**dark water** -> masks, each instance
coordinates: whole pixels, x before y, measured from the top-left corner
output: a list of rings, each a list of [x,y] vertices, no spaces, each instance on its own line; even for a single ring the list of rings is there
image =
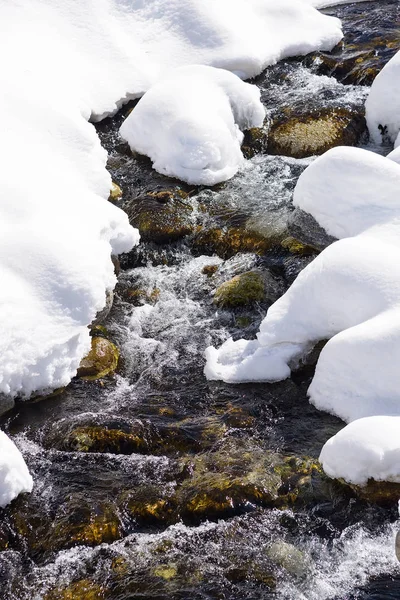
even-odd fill
[[[336,418],[317,411],[307,401],[307,389],[313,374],[315,357],[292,374],[289,380],[275,384],[230,386],[205,380],[203,351],[209,344],[218,345],[229,336],[253,337],[270,304],[282,293],[316,253],[292,254],[280,244],[287,235],[292,192],[298,177],[310,161],[256,154],[232,181],[213,189],[192,189],[155,173],[146,159],[130,155],[116,133],[127,109],[98,125],[99,136],[110,154],[109,169],[124,193],[120,204],[135,218],[143,217],[143,207],[155,208],[147,193],[168,190],[173,194],[172,206],[180,220],[162,234],[152,231],[138,249],[124,257],[113,309],[105,324],[109,335],[119,346],[122,358],[117,376],[98,382],[75,381],[61,394],[34,404],[24,403],[3,418],[2,425],[21,449],[35,479],[35,490],[0,512],[0,597],[9,600],[42,599],[157,599],[390,600],[400,597],[400,573],[394,553],[394,538],[399,525],[396,505],[378,506],[358,499],[351,489],[324,478],[315,463],[322,445],[344,425]],[[259,80],[268,111],[284,102],[298,111],[305,105],[361,108],[367,91],[345,80],[346,86],[318,74],[314,56],[308,60],[288,61],[269,70]],[[388,36],[393,44],[398,2],[361,3],[327,11],[341,16],[348,31],[344,45],[333,53],[342,63],[353,44],[363,45]],[[219,284],[250,269],[262,274],[267,293],[264,300],[240,309],[220,309],[212,301]],[[380,67],[391,56],[379,47]]]

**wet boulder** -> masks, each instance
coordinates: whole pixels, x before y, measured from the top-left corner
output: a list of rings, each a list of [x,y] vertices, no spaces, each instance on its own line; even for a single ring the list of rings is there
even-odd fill
[[[240,252],[247,252],[263,255],[275,244],[275,239],[267,237],[256,231],[248,229],[244,227],[218,226],[207,227],[199,226],[190,243],[195,252],[208,255],[216,254],[220,257],[226,259],[230,258]]]
[[[362,135],[366,130],[366,123],[364,115],[359,111],[343,108],[338,109],[328,108],[309,114],[292,115],[288,117],[278,117],[272,123],[269,130],[267,150],[269,154],[300,158],[323,154],[328,150],[336,146],[353,146],[358,143]]]
[[[265,298],[264,282],[262,276],[257,272],[250,271],[234,277],[230,280],[223,283],[218,287],[214,295],[213,303],[222,308],[245,306],[257,302],[262,302]]]
[[[267,556],[277,565],[285,569],[289,573],[298,577],[304,577],[309,573],[312,567],[312,562],[309,556],[291,544],[282,540],[277,540],[269,546],[266,552]]]
[[[291,214],[288,221],[288,229],[293,238],[306,246],[314,248],[318,251],[321,251],[334,242],[336,239],[328,234],[326,232],[317,222],[312,215],[298,208],[296,208]]]
[[[57,587],[52,589],[45,594],[44,600],[105,600],[105,592],[103,587],[96,583],[88,579],[83,579],[72,583],[66,587]]]
[[[172,191],[168,190],[149,192],[144,195],[130,201],[125,208],[129,218],[131,225],[139,229],[141,239],[145,242],[153,242],[160,244],[176,241],[188,235],[194,231],[195,225],[193,217],[193,208],[186,198],[182,198],[183,193],[178,194],[176,190]]]
[[[118,366],[119,354],[118,348],[109,340],[103,337],[92,337],[92,345],[89,353],[81,362],[77,372],[77,376],[86,380],[95,380],[105,377],[114,373]]]

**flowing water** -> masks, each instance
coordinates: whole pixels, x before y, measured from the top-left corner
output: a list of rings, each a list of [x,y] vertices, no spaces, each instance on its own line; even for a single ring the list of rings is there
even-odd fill
[[[282,242],[290,236],[291,196],[298,177],[310,161],[256,153],[233,180],[212,189],[193,189],[155,173],[145,158],[131,155],[116,133],[129,106],[118,115],[98,125],[99,136],[109,152],[109,170],[124,192],[120,204],[142,228],[143,243],[123,258],[113,309],[99,334],[112,338],[122,352],[117,376],[92,382],[77,379],[60,394],[34,403],[20,403],[0,424],[12,436],[25,457],[35,481],[34,493],[19,498],[0,513],[0,597],[5,600],[58,599],[96,600],[163,599],[386,600],[400,598],[400,571],[394,552],[394,538],[400,526],[396,504],[379,505],[360,498],[348,487],[323,476],[316,462],[323,443],[344,425],[340,420],[312,408],[306,397],[317,355],[311,355],[286,382],[230,386],[205,380],[203,350],[230,337],[253,337],[270,304],[280,296],[318,251],[308,245],[296,254]],[[361,112],[372,70],[381,68],[398,47],[398,1],[383,1],[344,6],[326,11],[342,17],[346,31],[345,44],[332,52],[284,62],[266,71],[258,80],[270,119],[288,109],[292,114],[336,107]],[[265,290],[264,298],[242,307],[220,308],[212,301],[219,284],[249,270],[259,274]],[[158,212],[166,217],[157,229],[146,227],[146,218]],[[369,145],[365,135],[358,143]]]

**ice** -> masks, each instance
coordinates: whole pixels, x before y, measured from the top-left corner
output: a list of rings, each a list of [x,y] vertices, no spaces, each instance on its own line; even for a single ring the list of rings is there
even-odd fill
[[[22,455],[12,440],[2,431],[0,431],[0,507],[4,507],[14,499],[22,492],[32,492],[33,481]]]
[[[149,156],[153,162],[153,167],[159,172],[193,184],[213,185],[233,177],[244,160],[240,147],[243,140],[243,130],[253,127],[262,127],[265,115],[265,110],[260,101],[260,93],[257,87],[243,82],[235,75],[223,69],[197,65],[178,69],[150,89],[143,97],[121,126],[120,134],[128,142],[132,150]]]

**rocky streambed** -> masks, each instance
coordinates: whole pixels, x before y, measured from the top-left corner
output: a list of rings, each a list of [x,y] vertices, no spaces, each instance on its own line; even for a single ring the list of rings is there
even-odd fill
[[[326,12],[342,17],[347,37],[333,52],[284,61],[256,78],[268,113],[264,129],[248,131],[244,143],[247,162],[235,179],[211,189],[190,187],[155,173],[147,159],[133,155],[117,135],[118,128],[134,102],[96,127],[109,156],[108,167],[116,184],[111,199],[128,212],[131,223],[140,229],[142,244],[116,263],[119,275],[113,307],[105,321],[93,329],[93,352],[69,387],[48,398],[21,403],[3,416],[1,425],[19,445],[35,479],[34,493],[20,497],[0,513],[0,596],[6,600],[235,599],[313,600],[388,599],[400,597],[400,573],[394,553],[394,537],[398,527],[397,488],[370,486],[363,492],[324,476],[317,459],[323,443],[344,425],[341,421],[310,406],[306,394],[318,355],[318,347],[283,383],[230,386],[204,380],[204,347],[221,344],[228,336],[252,338],[269,306],[286,290],[303,267],[332,241],[314,222],[291,206],[292,193],[298,177],[315,155],[336,144],[369,145],[362,109],[369,83],[399,47],[397,1],[389,0],[337,7]],[[374,149],[385,154],[385,146]]]

